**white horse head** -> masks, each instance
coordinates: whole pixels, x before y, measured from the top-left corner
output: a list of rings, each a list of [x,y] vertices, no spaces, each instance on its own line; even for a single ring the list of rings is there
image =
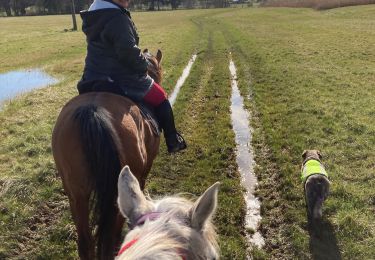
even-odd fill
[[[163,260],[176,259],[197,259],[208,260],[219,259],[219,251],[217,241],[217,236],[211,218],[215,211],[217,206],[217,196],[219,184],[218,182],[213,185],[205,191],[201,197],[194,203],[186,199],[179,197],[168,197],[157,200],[147,199],[142,192],[137,180],[126,165],[121,172],[118,183],[118,202],[119,208],[124,217],[127,217],[132,228],[126,236],[119,253],[117,259],[159,259]]]

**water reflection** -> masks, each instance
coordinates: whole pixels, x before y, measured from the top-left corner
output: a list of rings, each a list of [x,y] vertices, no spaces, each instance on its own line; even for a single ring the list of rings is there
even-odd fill
[[[187,77],[189,76],[191,68],[195,61],[197,56],[195,53],[190,60],[188,64],[183,71],[182,75],[181,76],[178,80],[172,93],[169,98],[169,100],[172,106],[174,104],[178,94]]]
[[[18,95],[29,91],[33,89],[40,88],[48,85],[55,84],[59,81],[58,80],[50,76],[46,73],[39,69],[32,69],[28,70],[13,71],[6,73],[0,74],[0,102],[5,101],[3,100],[11,99]]]
[[[256,232],[252,235],[248,234],[249,241],[253,244],[260,248],[264,245],[264,240],[261,234],[257,232],[261,218],[260,213],[260,201],[253,195],[257,184],[257,179],[254,173],[254,166],[255,164],[253,150],[250,144],[251,143],[252,133],[249,124],[249,115],[248,111],[244,109],[243,100],[238,88],[237,80],[236,68],[232,60],[230,62],[229,68],[232,77],[231,84],[232,88],[231,105],[231,116],[233,128],[235,135],[235,139],[237,147],[237,156],[236,158],[239,170],[242,177],[242,184],[246,189],[245,198],[247,207],[246,222],[246,228]]]

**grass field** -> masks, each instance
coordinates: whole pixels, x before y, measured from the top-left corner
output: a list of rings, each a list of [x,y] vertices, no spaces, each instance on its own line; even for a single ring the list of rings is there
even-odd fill
[[[374,259],[375,255],[375,171],[375,127],[374,123],[375,107],[375,58],[374,6],[344,8],[321,12],[305,9],[227,9],[145,13],[135,13],[134,18],[141,35],[141,47],[164,50],[165,88],[170,91],[193,52],[198,52],[198,57],[190,76],[181,91],[175,106],[177,124],[187,138],[189,149],[180,155],[168,156],[163,145],[150,175],[146,190],[153,195],[187,192],[197,195],[216,180],[223,182],[220,193],[218,214],[215,219],[218,229],[223,259],[245,259],[246,251],[243,224],[244,207],[235,159],[235,144],[230,122],[230,77],[228,67],[228,52],[232,52],[239,73],[239,86],[247,106],[252,112],[252,123],[255,130],[253,144],[256,150],[257,173],[260,183],[257,193],[262,200],[262,213],[264,217],[261,229],[266,239],[265,249],[251,251],[254,258],[293,259]],[[76,258],[75,231],[71,221],[68,204],[55,170],[51,155],[50,138],[55,119],[64,103],[76,94],[75,85],[81,74],[85,52],[85,44],[82,32],[63,32],[71,27],[69,16],[37,17],[0,19],[0,72],[29,67],[42,67],[62,81],[59,85],[35,91],[8,103],[0,113],[0,239],[0,259],[57,259]],[[309,234],[305,213],[302,186],[299,179],[300,155],[306,148],[317,148],[321,150],[332,181],[332,192],[324,211],[324,221],[320,234]]]
[[[343,7],[350,6],[364,5],[371,4],[375,4],[375,0],[267,0],[263,2],[262,1],[261,6],[267,7],[286,7],[309,8],[313,8],[317,10],[323,10]]]

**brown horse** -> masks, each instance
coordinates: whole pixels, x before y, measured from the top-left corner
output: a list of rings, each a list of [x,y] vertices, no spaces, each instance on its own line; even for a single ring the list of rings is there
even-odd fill
[[[74,97],[63,108],[57,120],[52,137],[52,150],[58,172],[62,179],[64,189],[68,197],[73,218],[78,234],[78,247],[80,259],[112,259],[121,241],[121,231],[124,221],[116,205],[118,176],[123,166],[129,165],[143,189],[147,175],[158,152],[160,139],[153,129],[150,123],[144,119],[138,106],[128,98],[110,93],[100,92],[92,92]],[[156,57],[149,54],[145,55],[152,65],[149,66],[149,74],[157,83],[161,83],[162,73],[160,63],[163,55],[159,49]]]

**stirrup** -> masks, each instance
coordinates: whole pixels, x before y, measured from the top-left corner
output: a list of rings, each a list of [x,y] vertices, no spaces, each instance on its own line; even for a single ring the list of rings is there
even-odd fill
[[[186,143],[181,134],[177,133],[175,135],[171,137],[166,139],[167,146],[169,154],[170,153],[174,153],[178,152],[187,148],[187,147]]]

